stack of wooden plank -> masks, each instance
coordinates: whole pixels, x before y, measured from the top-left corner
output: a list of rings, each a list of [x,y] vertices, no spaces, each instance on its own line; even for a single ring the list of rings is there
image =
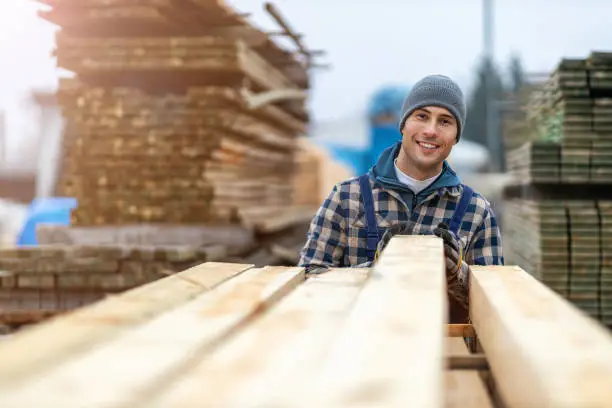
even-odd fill
[[[294,194],[294,199],[297,204],[304,205],[318,205],[322,204],[320,197],[320,192],[322,188],[322,176],[321,172],[323,165],[322,161],[323,157],[310,150],[302,149],[296,156],[295,169],[295,175],[293,180]]]
[[[168,248],[183,248],[198,252],[211,247],[226,248],[219,254],[221,260],[242,263],[251,263],[257,266],[271,265],[275,266],[294,265],[298,262],[300,252],[304,245],[309,224],[318,207],[290,206],[292,207],[260,207],[239,211],[240,225],[207,225],[190,226],[165,224],[161,225],[115,226],[86,227],[45,224],[39,225],[37,229],[37,242],[45,247],[61,245],[66,246],[99,246],[103,249],[109,246],[147,247],[163,249]],[[52,269],[54,260],[49,257],[47,268]]]
[[[563,59],[543,87],[533,92],[530,99],[526,103],[526,117],[531,134],[530,139],[535,142],[552,142],[558,144],[559,154],[558,161],[553,164],[548,156],[535,157],[535,150],[542,149],[541,143],[526,144],[508,151],[508,167],[510,172],[516,174],[518,183],[529,182],[524,173],[528,169],[537,179],[542,167],[553,167],[556,163],[560,181],[569,183],[606,182],[612,169],[609,150],[612,145],[612,94],[612,53],[592,52],[586,59]],[[593,160],[593,156],[597,156],[597,160]]]
[[[568,296],[568,276],[571,272],[569,249],[569,229],[565,203],[549,201],[543,202],[523,200],[512,200],[504,204],[504,245],[505,257],[510,263],[519,265],[530,272],[541,281],[563,296]]]
[[[612,295],[612,276],[607,265],[612,257],[612,241],[607,230],[612,222],[612,202],[574,199],[562,200],[543,200],[535,201],[515,199],[504,205],[504,248],[508,262],[519,265],[532,272],[534,276],[590,315],[608,325],[612,326],[612,311],[609,306]]]
[[[306,276],[301,268],[268,267],[254,268],[249,264],[206,263],[17,333],[0,343],[0,406],[123,407],[264,407],[339,407],[360,406],[409,407],[493,407],[495,399],[507,407],[607,407],[612,397],[612,335],[518,267],[474,267],[470,285],[471,325],[448,325],[443,243],[438,237],[393,237],[374,268],[333,269],[324,274]],[[496,395],[485,386],[478,371],[495,381]],[[468,351],[463,337],[478,338],[480,344]]]
[[[199,247],[185,246],[116,245],[50,245],[0,250],[0,324],[11,326],[34,323],[54,315],[89,304],[110,294],[116,294],[161,278],[202,262],[225,259],[233,250],[224,245],[212,245]]]
[[[527,142],[520,147],[508,152],[507,157],[508,172],[512,175],[513,179],[522,184],[545,182],[559,182],[560,178],[561,157],[560,148],[557,144],[546,142]]]
[[[610,141],[588,141],[574,142],[570,141],[558,143],[547,141],[534,141],[526,143],[520,147],[508,152],[507,156],[508,164],[508,172],[512,177],[515,184],[546,183],[577,184],[609,184],[612,176],[612,140]]]
[[[293,183],[294,193],[294,201],[296,205],[309,206],[314,207],[315,210],[323,203],[337,183],[344,181],[354,176],[354,171],[344,164],[333,158],[329,151],[317,145],[305,136],[299,139],[299,150],[296,156],[296,166]]]
[[[602,282],[600,274],[600,262],[602,251],[600,234],[601,228],[599,220],[599,211],[594,202],[583,202],[579,200],[566,201],[569,226],[569,248],[568,299],[587,313],[596,318],[601,319],[601,289],[607,289],[607,282]]]
[[[542,85],[539,81],[533,79],[523,84],[522,87],[515,92],[504,95],[503,100],[504,107],[499,113],[500,117],[501,133],[503,140],[505,149],[512,150],[517,148],[532,140],[533,136],[527,119],[526,110],[522,108],[530,101],[533,103],[535,93],[541,89]]]
[[[73,215],[75,225],[129,224],[141,222],[186,223],[234,222],[238,211],[250,207],[290,205],[292,201],[292,178],[297,137],[306,131],[308,116],[304,99],[269,99],[270,103],[258,103],[261,92],[308,92],[307,68],[292,54],[281,49],[221,1],[201,0],[152,0],[146,1],[46,0],[54,8],[42,15],[62,27],[57,36],[57,65],[76,73],[76,78],[61,82],[59,97],[66,123],[63,145],[63,157],[57,190],[57,194],[77,197],[79,204]]]
[[[612,327],[612,202],[599,202],[598,205],[600,213],[601,227],[601,248],[602,250],[600,258],[601,265],[600,274],[600,297],[601,319],[606,325]]]
[[[505,204],[504,226],[508,261],[526,267],[537,277],[585,311],[609,325],[612,321],[608,307],[612,282],[606,276],[606,260],[612,255],[612,248],[606,237],[606,230],[610,195],[605,191],[612,181],[612,128],[610,119],[612,102],[612,53],[593,52],[585,59],[563,59],[542,88],[534,92],[525,107],[533,141],[507,153],[509,172],[512,176],[515,187],[512,200]]]
[[[604,184],[609,183],[612,178],[612,141],[593,141],[590,156],[590,180],[594,183]]]

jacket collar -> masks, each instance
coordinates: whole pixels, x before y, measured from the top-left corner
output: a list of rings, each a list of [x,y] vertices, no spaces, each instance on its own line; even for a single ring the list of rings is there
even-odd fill
[[[369,172],[370,176],[379,184],[384,188],[401,192],[408,192],[413,193],[409,188],[398,180],[395,173],[394,164],[394,160],[398,155],[401,148],[401,140],[382,152],[376,164],[373,165]],[[423,198],[428,197],[435,192],[442,196],[446,194],[455,197],[461,194],[460,186],[461,181],[448,163],[444,160],[442,172],[439,177],[429,186],[424,190],[417,194],[418,197]]]

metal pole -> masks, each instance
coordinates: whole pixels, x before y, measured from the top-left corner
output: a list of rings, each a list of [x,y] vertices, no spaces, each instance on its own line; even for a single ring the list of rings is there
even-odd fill
[[[492,171],[501,171],[500,164],[499,140],[496,123],[493,90],[493,77],[489,69],[485,78],[486,100],[486,127],[488,148],[490,152],[492,161],[491,165]],[[484,55],[485,63],[489,64],[492,70],[494,61],[494,53],[493,30],[494,25],[493,14],[493,0],[483,0],[483,35]]]

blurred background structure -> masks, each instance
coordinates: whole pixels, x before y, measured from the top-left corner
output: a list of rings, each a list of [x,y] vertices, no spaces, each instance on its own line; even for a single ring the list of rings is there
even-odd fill
[[[409,2],[382,0],[380,4],[342,0],[280,1],[273,5],[255,0],[186,0],[146,4],[124,0],[5,1],[0,4],[0,229],[3,246],[66,244],[144,244],[156,246],[183,245],[221,249],[220,258],[265,264],[294,263],[310,218],[336,182],[367,171],[383,150],[401,138],[396,126],[401,103],[413,83],[426,74],[441,73],[454,78],[465,90],[469,113],[463,138],[448,159],[463,180],[487,196],[501,221],[508,262],[522,265],[593,316],[612,325],[612,310],[607,309],[612,289],[608,260],[612,253],[606,237],[612,180],[607,155],[611,64],[605,51],[612,49],[612,33],[604,18],[612,8],[607,0],[566,1],[488,0]],[[241,250],[227,251],[237,240],[243,243]],[[553,278],[542,274],[549,266],[557,271]],[[152,239],[162,227],[166,239]]]

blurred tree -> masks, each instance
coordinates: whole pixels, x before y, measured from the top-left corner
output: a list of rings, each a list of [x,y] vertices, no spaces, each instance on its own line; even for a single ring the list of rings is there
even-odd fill
[[[508,69],[509,77],[509,87],[508,91],[513,93],[517,93],[525,83],[525,75],[521,59],[519,55],[514,52],[511,57]]]
[[[505,91],[503,81],[496,67],[487,59],[482,58],[477,67],[477,76],[474,87],[468,98],[468,112],[465,127],[463,133],[463,137],[468,140],[481,144],[488,148],[486,117],[487,119],[486,88],[486,79],[488,74],[492,75],[492,81],[493,88],[492,92],[493,100],[502,100]]]

